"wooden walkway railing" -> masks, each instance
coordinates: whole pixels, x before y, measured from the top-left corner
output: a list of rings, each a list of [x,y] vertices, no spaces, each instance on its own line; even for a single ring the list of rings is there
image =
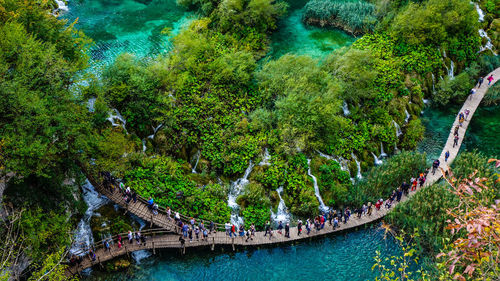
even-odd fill
[[[179,240],[179,228],[175,225],[175,221],[167,216],[164,209],[160,210],[157,216],[153,215],[147,206],[147,202],[141,198],[135,203],[126,204],[119,192],[113,193],[104,187],[90,175],[89,180],[97,190],[119,205],[141,218],[163,228],[142,232],[141,234],[147,236],[146,244],[139,244],[134,240],[130,245],[126,234],[121,234],[123,245],[120,249],[117,245],[116,236],[109,240],[111,245],[109,250],[104,248],[104,241],[100,241],[93,246],[96,257],[95,262],[87,255],[78,265],[73,265],[68,268],[68,274],[75,274],[84,269],[134,251],[146,249],[151,250],[155,253],[157,249],[166,248],[181,249],[197,247],[208,247],[213,250],[216,245],[225,246],[230,246],[234,249],[243,246],[256,246],[287,243],[326,235],[337,232],[351,229],[374,222],[382,218],[391,210],[383,207],[379,210],[373,209],[372,216],[364,215],[359,219],[354,213],[347,223],[340,222],[338,228],[334,228],[327,223],[324,229],[317,231],[313,229],[310,234],[306,234],[305,226],[302,227],[302,234],[299,236],[297,227],[290,227],[290,238],[285,238],[283,234],[278,234],[275,230],[273,237],[264,236],[264,232],[256,232],[250,241],[243,237],[230,238],[224,231],[224,225],[217,223],[217,232],[210,234],[206,240],[201,239],[202,233],[199,238],[192,241],[187,240],[183,246]],[[460,128],[458,145],[453,146],[454,138],[453,134],[455,126],[459,124],[458,114],[453,124],[447,141],[440,156],[441,168],[446,171],[458,153],[470,121],[486,92],[493,85],[496,80],[488,87],[486,77],[492,75],[496,78],[500,77],[500,67],[484,77],[485,81],[472,97],[465,101],[460,111],[463,112],[467,109],[471,112]],[[439,171],[434,174],[428,174],[424,187],[434,184],[442,177],[443,173]],[[402,198],[399,203],[394,201],[392,209],[398,204],[409,199],[417,190]],[[444,159],[446,151],[451,152],[447,162]],[[182,215],[182,220],[186,222],[189,218]]]

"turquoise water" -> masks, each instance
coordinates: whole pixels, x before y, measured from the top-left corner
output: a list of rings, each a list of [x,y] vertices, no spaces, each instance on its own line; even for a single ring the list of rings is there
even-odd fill
[[[490,107],[479,107],[475,113],[469,127],[460,151],[470,151],[477,150],[484,153],[487,157],[500,157],[500,143],[499,139],[500,133],[500,106],[494,106]],[[459,106],[454,106],[447,108],[427,108],[422,116],[422,121],[426,129],[424,140],[419,145],[419,151],[428,153],[429,159],[434,159],[439,156],[450,132],[454,119],[460,108]]]
[[[303,8],[307,1],[300,0],[298,1],[287,1],[289,4],[288,15],[278,23],[278,30],[272,34],[272,38],[271,49],[269,55],[272,58],[278,58],[287,53],[310,56],[314,58],[321,59],[325,57],[335,49],[352,44],[355,40],[355,38],[340,30],[331,28],[321,28],[305,25],[302,21]]]
[[[121,53],[125,52],[134,54],[139,57],[149,57],[166,52],[171,48],[169,39],[196,18],[196,14],[176,5],[176,0],[68,0],[69,12],[61,16],[71,22],[78,19],[77,28],[82,30],[95,41],[95,45],[91,51],[91,67],[95,68],[110,63]],[[288,15],[280,21],[278,31],[273,34],[269,56],[276,59],[286,53],[303,54],[322,59],[334,49],[351,44],[355,39],[340,30],[305,26],[301,21],[302,9],[306,2],[301,0],[289,2],[290,7]],[[166,27],[172,31],[169,36],[160,34]]]
[[[120,54],[124,52],[132,53],[139,57],[148,57],[168,51],[170,47],[169,36],[160,34],[167,27],[171,30],[170,36],[177,34],[182,27],[186,26],[195,18],[194,14],[176,5],[176,0],[68,0],[69,13],[61,15],[71,22],[78,18],[77,28],[83,31],[94,40],[95,44],[91,51],[91,66],[96,67],[111,62]]]
[[[373,280],[377,273],[371,271],[376,250],[381,250],[383,257],[398,254],[398,248],[392,238],[384,239],[383,231],[374,227],[367,229],[294,245],[262,249],[220,253],[213,253],[209,251],[188,251],[184,257],[175,252],[164,253],[161,258],[153,256],[133,266],[127,272],[107,273],[94,272],[87,280],[198,280],[269,280],[343,280],[356,281]]]

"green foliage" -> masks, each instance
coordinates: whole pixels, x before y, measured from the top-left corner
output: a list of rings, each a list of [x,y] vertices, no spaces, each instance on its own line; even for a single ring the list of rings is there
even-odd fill
[[[412,177],[417,177],[419,173],[424,171],[427,167],[426,162],[426,155],[415,152],[410,152],[404,151],[390,158],[381,165],[371,169],[362,181],[358,183],[350,190],[349,201],[353,206],[359,206],[367,202],[375,202],[381,198],[385,200],[391,193],[405,181],[407,181]]]
[[[386,216],[388,222],[407,232],[412,232],[415,228],[421,235],[415,239],[418,249],[421,253],[428,252],[436,255],[443,246],[443,239],[447,238],[451,238],[449,231],[445,229],[447,225],[447,221],[450,217],[445,210],[455,207],[458,202],[458,198],[452,194],[447,186],[442,184],[434,184],[423,189],[418,192],[409,200],[397,205],[393,211]]]
[[[409,43],[415,45],[424,43],[436,46],[439,46],[453,38],[459,38],[462,34],[468,37],[477,37],[478,22],[477,21],[477,14],[473,7],[468,1],[462,0],[430,0],[421,4],[409,3],[404,10],[395,17],[390,29],[391,35],[396,38],[400,38]],[[477,49],[477,41],[476,45],[470,47]]]
[[[304,8],[303,20],[308,23],[314,23],[324,25],[329,25],[343,29],[353,34],[359,34],[366,33],[374,29],[377,20],[374,15],[375,7],[373,4],[363,1],[337,0],[313,0],[308,2]]]
[[[133,169],[126,172],[124,177],[126,184],[136,191],[139,195],[147,199],[151,196],[161,207],[169,207],[185,215],[218,222],[228,221],[230,216],[230,210],[226,203],[227,197],[227,189],[220,185],[211,183],[205,186],[198,186],[184,175],[181,165],[170,158],[166,157],[158,157],[156,158],[146,158],[138,165]],[[183,194],[180,199],[176,198],[179,191]]]
[[[332,160],[328,160],[325,164],[320,165],[318,171],[319,171],[318,182],[323,199],[327,204],[329,206],[337,207],[339,206],[343,206],[347,200],[348,196],[348,189],[351,185],[350,177],[348,172],[341,170],[340,164],[337,162]]]
[[[122,54],[116,59],[114,63],[106,68],[102,74],[105,92],[103,94],[105,100],[109,103],[110,107],[116,108],[127,121],[127,127],[143,138],[153,133],[151,127],[156,127],[154,120],[158,118],[158,114],[155,109],[158,102],[158,79],[147,65],[141,61],[128,54]]]
[[[430,281],[428,272],[420,269],[412,272],[412,268],[419,264],[419,259],[415,245],[414,240],[421,238],[417,228],[413,233],[407,236],[405,231],[394,237],[401,250],[401,255],[382,258],[379,250],[376,251],[376,255],[374,258],[375,262],[371,270],[377,270],[380,274],[373,280],[378,281],[414,281],[418,280],[423,281]]]
[[[458,75],[451,79],[448,75],[445,79],[439,81],[436,86],[436,91],[432,99],[440,105],[446,105],[451,102],[456,101],[454,102],[460,103],[466,98],[468,97],[470,89],[474,86],[474,81],[468,73],[464,71]]]
[[[421,120],[419,119],[411,119],[406,127],[404,135],[403,133],[403,138],[401,142],[401,147],[406,150],[410,150],[416,147],[419,142],[423,139],[424,131],[425,133],[425,128],[422,124]]]
[[[254,184],[250,183],[252,184],[247,185],[242,195],[237,198],[237,203],[241,206],[244,219],[247,227],[253,223],[259,229],[263,229],[267,220],[269,220],[270,216],[270,212],[271,206],[270,200],[262,186],[258,184]]]
[[[341,87],[327,72],[319,68],[316,62],[309,57],[301,56],[285,55],[276,61],[272,61],[264,65],[261,71],[256,74],[259,82],[259,87],[263,95],[264,104],[273,111],[281,139],[284,143],[280,149],[287,154],[294,154],[297,149],[324,149],[324,144],[332,143],[335,139],[334,133],[340,131],[346,121],[343,117],[338,114],[340,110],[340,102],[338,98]]]

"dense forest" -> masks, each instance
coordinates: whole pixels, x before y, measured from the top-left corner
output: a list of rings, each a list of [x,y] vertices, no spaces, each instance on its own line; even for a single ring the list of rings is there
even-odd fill
[[[386,1],[312,0],[306,4],[303,20],[306,24],[336,27],[358,37],[352,45],[335,50],[324,60],[289,54],[274,60],[269,58],[270,37],[287,11],[288,2],[269,0],[178,0],[177,4],[195,12],[198,18],[173,38],[171,51],[153,58],[143,59],[124,53],[97,74],[87,72],[92,39],[74,27],[77,22],[68,22],[55,16],[56,2],[44,0],[0,0],[0,164],[5,189],[1,195],[6,226],[0,232],[5,239],[2,250],[14,255],[1,260],[0,280],[9,279],[11,265],[26,264],[20,271],[31,280],[65,280],[64,267],[60,263],[72,238],[72,231],[86,209],[79,190],[86,178],[80,167],[87,166],[96,172],[109,172],[145,198],[153,197],[160,206],[169,207],[186,215],[223,223],[235,212],[247,222],[262,228],[282,198],[293,216],[303,218],[317,214],[320,204],[315,193],[315,180],[325,205],[332,207],[358,206],[381,197],[386,198],[399,183],[427,166],[426,155],[413,152],[426,131],[419,117],[428,99],[438,108],[463,103],[479,77],[500,66],[495,50],[500,50],[500,0],[478,1],[486,14],[481,22],[473,4],[465,0]],[[444,185],[436,185],[418,194],[421,198],[398,207],[388,220],[408,231],[420,227],[419,247],[438,253],[444,246],[446,214],[444,210],[428,221],[434,205],[447,206],[458,199],[440,195]],[[495,173],[483,155],[463,154],[455,164],[458,175],[464,177],[473,172],[463,167],[481,168],[482,177],[493,178]],[[231,209],[227,203],[232,184],[248,170],[248,182],[237,195],[238,210]],[[488,31],[493,44],[492,50],[482,48],[486,43],[479,33],[479,29]],[[494,104],[500,100],[498,86],[484,102]],[[410,205],[426,203],[432,197],[430,204],[416,208]],[[388,158],[376,167],[378,158]],[[166,36],[172,31],[167,28],[161,32]]]

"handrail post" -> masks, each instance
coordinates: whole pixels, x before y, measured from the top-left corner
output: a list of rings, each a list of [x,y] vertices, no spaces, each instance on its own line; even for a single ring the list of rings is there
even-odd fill
[[[215,237],[212,237],[212,241],[211,250],[214,251],[215,243]]]

